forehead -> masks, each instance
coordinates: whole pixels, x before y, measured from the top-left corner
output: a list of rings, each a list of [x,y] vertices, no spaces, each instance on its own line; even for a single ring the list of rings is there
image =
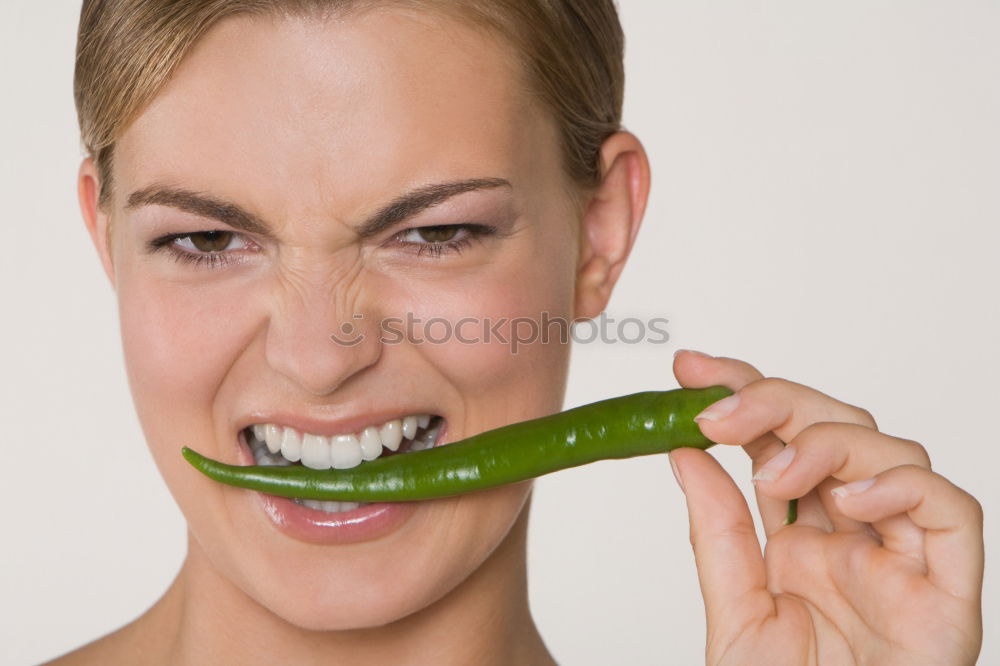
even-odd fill
[[[220,22],[201,38],[163,89],[123,135],[117,145],[116,177],[125,190],[155,182],[180,184],[253,201],[254,206],[279,214],[302,214],[304,208],[320,207],[327,211],[334,201],[340,214],[360,210],[373,199],[422,183],[466,177],[495,176],[526,180],[544,166],[538,150],[555,138],[549,120],[529,100],[518,63],[505,42],[442,15],[395,9],[380,9],[329,19],[237,16]]]

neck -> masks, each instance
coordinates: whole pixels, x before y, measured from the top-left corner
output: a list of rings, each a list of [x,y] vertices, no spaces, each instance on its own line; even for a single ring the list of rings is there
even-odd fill
[[[150,648],[156,646],[166,664],[213,663],[270,664],[278,654],[284,663],[356,665],[394,663],[421,664],[553,664],[531,617],[527,599],[526,544],[528,504],[502,543],[476,571],[446,595],[417,612],[384,626],[344,631],[317,632],[294,626],[265,608],[217,573],[190,534],[188,555],[179,574],[163,598],[135,624],[136,633],[157,638],[144,643]]]

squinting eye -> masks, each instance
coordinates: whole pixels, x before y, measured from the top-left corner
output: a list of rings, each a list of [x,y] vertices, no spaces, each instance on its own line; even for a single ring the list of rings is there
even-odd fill
[[[429,226],[412,229],[404,235],[404,240],[409,242],[444,243],[454,240],[461,229],[461,225],[441,225],[437,226]]]
[[[394,242],[420,256],[426,254],[432,257],[440,257],[446,254],[457,254],[469,247],[474,243],[497,234],[497,228],[490,225],[465,223],[465,224],[433,225],[407,229],[400,232],[393,237]]]
[[[214,252],[219,252],[232,249],[241,249],[238,243],[233,247],[233,241],[238,239],[238,235],[230,231],[204,231],[185,235],[176,239],[176,244],[186,250],[205,253]]]
[[[167,252],[170,257],[178,261],[215,268],[234,263],[241,263],[249,258],[248,253],[260,252],[260,247],[240,233],[226,230],[209,230],[195,232],[168,234],[148,242],[149,253]]]

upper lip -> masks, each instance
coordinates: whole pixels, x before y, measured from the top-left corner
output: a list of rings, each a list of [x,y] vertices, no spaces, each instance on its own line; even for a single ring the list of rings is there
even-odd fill
[[[432,416],[441,414],[429,408],[413,407],[400,407],[383,409],[331,419],[326,419],[284,411],[254,411],[237,420],[237,432],[256,424],[272,424],[294,428],[301,433],[306,433],[328,437],[359,432],[369,426],[379,427],[385,422],[411,415],[428,414]]]

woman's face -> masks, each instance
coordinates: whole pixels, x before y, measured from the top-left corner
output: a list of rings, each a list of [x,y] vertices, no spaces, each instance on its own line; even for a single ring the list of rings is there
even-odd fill
[[[245,429],[268,423],[306,435],[354,434],[410,415],[429,414],[441,417],[440,445],[500,425],[556,411],[561,405],[569,351],[552,326],[550,343],[522,343],[513,354],[509,335],[529,336],[503,323],[516,317],[572,319],[578,252],[577,215],[569,197],[554,124],[528,96],[514,60],[504,45],[451,19],[380,10],[331,21],[237,17],[223,21],[202,37],[175,75],[119,140],[115,153],[111,251],[130,384],[148,444],[190,527],[192,547],[225,579],[266,607],[299,626],[330,629],[381,625],[425,607],[465,580],[509,536],[531,489],[524,483],[466,496],[395,506],[373,505],[335,514],[208,481],[181,459],[182,445],[223,461],[252,464]],[[464,318],[460,338],[441,339]],[[413,339],[399,341],[408,325]]]

